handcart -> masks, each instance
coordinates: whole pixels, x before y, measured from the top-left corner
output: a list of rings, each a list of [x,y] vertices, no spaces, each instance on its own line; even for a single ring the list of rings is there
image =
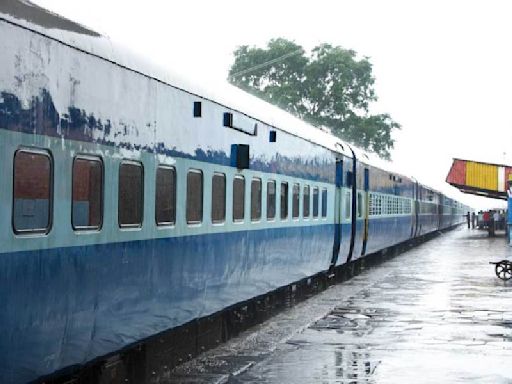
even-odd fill
[[[497,262],[489,262],[490,264],[494,264],[495,266],[495,272],[497,277],[505,281],[506,281],[512,278],[512,261],[510,261],[505,259]]]

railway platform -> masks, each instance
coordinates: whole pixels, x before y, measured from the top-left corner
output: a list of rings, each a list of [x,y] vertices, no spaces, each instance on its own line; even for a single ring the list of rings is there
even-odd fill
[[[224,344],[170,371],[168,377],[160,377],[162,383],[204,384],[209,383],[411,383],[512,383],[512,280],[504,282],[497,278],[489,261],[512,259],[512,252],[504,237],[489,238],[486,232],[460,227],[369,269],[350,280],[334,286],[257,326],[252,328]]]

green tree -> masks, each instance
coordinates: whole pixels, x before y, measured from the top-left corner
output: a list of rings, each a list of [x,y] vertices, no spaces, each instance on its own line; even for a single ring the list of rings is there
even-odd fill
[[[316,46],[308,55],[302,47],[294,42],[281,38],[269,40],[266,48],[240,46],[234,51],[235,60],[230,70],[228,79],[232,84],[288,111],[316,126],[325,126],[331,129],[334,135],[376,153],[382,157],[389,158],[394,142],[391,135],[393,129],[399,129],[400,125],[387,114],[370,115],[369,105],[377,99],[374,88],[375,79],[372,74],[372,66],[367,57],[358,59],[355,51],[328,44]]]

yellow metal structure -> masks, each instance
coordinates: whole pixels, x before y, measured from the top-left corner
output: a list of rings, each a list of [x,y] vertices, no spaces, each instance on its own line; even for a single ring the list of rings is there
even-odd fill
[[[466,161],[466,185],[475,188],[493,191],[498,191],[498,168],[496,165],[470,161]]]
[[[450,170],[445,181],[459,189],[463,192],[483,196],[502,199],[507,199],[507,192],[509,184],[509,179],[512,174],[512,166],[508,166],[503,164],[498,164],[486,163],[475,161],[459,159],[454,159]]]

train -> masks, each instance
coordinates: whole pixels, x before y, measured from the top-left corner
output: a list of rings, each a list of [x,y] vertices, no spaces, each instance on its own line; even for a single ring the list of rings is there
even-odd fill
[[[459,224],[468,207],[417,181],[391,170],[369,154],[233,87],[227,92],[209,89],[208,84],[195,84],[115,45],[106,37],[24,0],[3,0],[0,5],[0,171],[3,176],[0,186],[0,303],[0,383],[26,383],[73,366],[79,366],[157,334],[315,274],[320,274],[387,248]]]

